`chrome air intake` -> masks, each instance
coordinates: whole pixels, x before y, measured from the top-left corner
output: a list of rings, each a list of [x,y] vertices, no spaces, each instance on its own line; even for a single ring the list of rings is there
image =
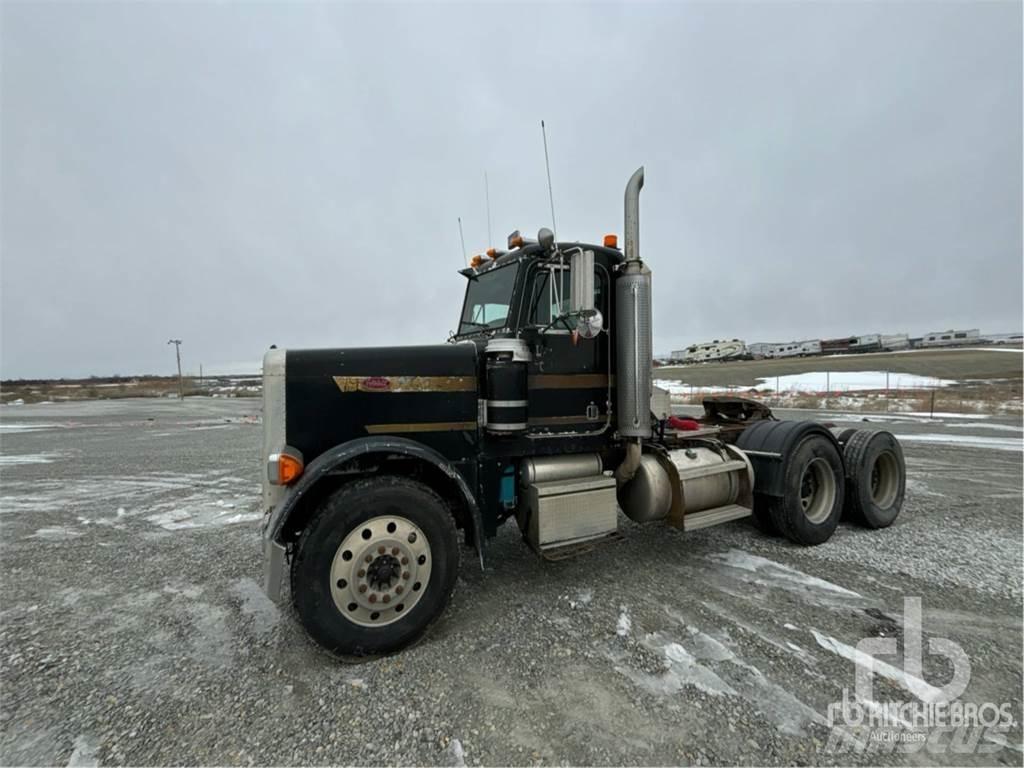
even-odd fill
[[[617,425],[621,437],[646,438],[651,436],[652,346],[651,272],[639,258],[639,193],[643,185],[645,171],[642,167],[636,171],[628,182],[625,194],[625,261],[616,283],[616,351]]]

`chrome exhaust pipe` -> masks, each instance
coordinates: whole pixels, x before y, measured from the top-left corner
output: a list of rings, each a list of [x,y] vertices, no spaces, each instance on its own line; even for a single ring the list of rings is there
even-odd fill
[[[649,439],[651,435],[652,347],[651,273],[639,258],[639,194],[644,182],[644,170],[641,166],[630,178],[625,191],[625,245],[624,262],[615,283],[616,307],[616,348],[617,424],[619,437]],[[637,457],[631,449],[618,476],[623,480],[635,473]]]
[[[624,240],[625,238],[624,252],[625,262],[640,261],[639,248],[639,195],[644,183],[644,167],[642,166],[636,170],[627,183],[625,193]]]

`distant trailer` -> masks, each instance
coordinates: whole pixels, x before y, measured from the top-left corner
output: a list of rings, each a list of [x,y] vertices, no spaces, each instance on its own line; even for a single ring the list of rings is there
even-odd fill
[[[852,350],[852,345],[856,343],[858,337],[845,337],[833,339],[823,340],[820,342],[822,354],[835,354],[850,353]]]
[[[920,343],[920,347],[943,347],[968,345],[981,343],[980,333],[979,329],[971,329],[967,330],[951,330],[940,332],[935,332],[924,335]]]
[[[987,334],[981,337],[982,341],[997,345],[1007,345],[1005,344],[1018,345],[1024,343],[1024,334],[1018,333],[1002,333],[1000,334]]]
[[[850,351],[854,353],[859,353],[879,351],[882,349],[880,334],[869,334],[856,337],[850,345]]]
[[[755,359],[760,359],[768,356],[768,350],[772,347],[778,345],[763,341],[757,341],[752,344],[746,345],[746,354]]]
[[[887,351],[896,351],[910,348],[911,344],[908,334],[882,334],[880,338],[881,348]]]
[[[817,340],[808,340],[804,341],[794,341],[783,343],[762,343],[748,346],[748,353],[754,356],[759,356],[765,358],[781,358],[817,355],[821,353],[821,342]]]
[[[715,340],[709,343],[695,344],[683,351],[681,358],[684,363],[719,361],[743,357],[747,352],[745,343],[737,338],[732,340]]]

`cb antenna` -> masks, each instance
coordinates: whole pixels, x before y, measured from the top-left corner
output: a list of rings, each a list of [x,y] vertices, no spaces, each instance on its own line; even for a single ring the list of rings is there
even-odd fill
[[[545,122],[541,120],[542,133],[544,148],[546,170],[552,221],[552,231],[555,236],[555,241],[557,244],[557,230],[555,220],[552,185],[551,183],[550,166],[549,162]]]
[[[490,203],[489,198],[489,187],[487,171],[486,170],[484,174],[485,180],[485,194],[487,214],[487,221],[488,247],[492,247],[495,246],[492,236]]]
[[[458,217],[458,223],[459,227],[460,239],[462,247],[464,261],[468,264],[468,255],[465,248],[465,244],[462,224],[461,217]]]

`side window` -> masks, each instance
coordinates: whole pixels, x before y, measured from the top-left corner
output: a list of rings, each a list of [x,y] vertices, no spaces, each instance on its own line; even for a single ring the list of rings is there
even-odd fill
[[[553,320],[569,312],[571,296],[571,280],[569,267],[559,269],[540,268],[534,272],[530,302],[529,323],[540,327],[548,326]],[[594,291],[595,306],[607,319],[608,313],[606,294],[607,288],[604,270],[595,268]],[[551,283],[551,275],[555,275],[554,287]]]
[[[535,325],[547,326],[555,319],[569,312],[571,284],[570,279],[570,271],[567,267],[560,269],[540,268],[534,274],[531,302],[530,322]],[[553,285],[551,279],[552,275],[555,275]]]

